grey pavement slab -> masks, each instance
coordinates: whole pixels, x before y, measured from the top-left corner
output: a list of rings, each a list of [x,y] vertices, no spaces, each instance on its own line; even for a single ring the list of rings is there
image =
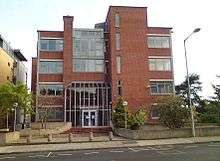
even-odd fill
[[[144,146],[161,145],[183,144],[201,143],[208,142],[216,142],[220,141],[220,136],[215,136],[217,137],[199,137],[194,140],[194,138],[176,138],[168,139],[148,140],[138,140],[130,142],[126,140],[112,141],[89,142],[75,143],[53,144],[49,144],[29,145],[9,146],[4,146],[0,147],[0,154],[21,153],[26,152],[30,152],[51,151],[59,151],[72,150],[93,149],[115,148],[124,147],[140,147]]]

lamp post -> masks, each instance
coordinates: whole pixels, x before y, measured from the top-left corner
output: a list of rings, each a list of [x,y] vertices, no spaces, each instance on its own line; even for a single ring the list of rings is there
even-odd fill
[[[17,113],[16,115],[17,111],[16,112],[18,104],[19,103],[14,103],[12,111],[13,109],[14,113],[14,122],[13,131],[17,130],[16,129],[16,117]]]
[[[128,104],[127,100],[126,102],[125,100],[123,103],[125,114],[125,129],[127,129],[127,115],[126,108]]]
[[[192,105],[191,94],[190,83],[189,78],[188,65],[187,56],[186,45],[186,41],[195,33],[199,32],[201,30],[200,28],[196,28],[189,36],[184,39],[184,46],[185,56],[185,60],[187,75],[187,81],[188,89],[189,105],[191,114],[192,128],[192,133],[195,140],[196,135],[195,137],[195,127],[194,118]]]

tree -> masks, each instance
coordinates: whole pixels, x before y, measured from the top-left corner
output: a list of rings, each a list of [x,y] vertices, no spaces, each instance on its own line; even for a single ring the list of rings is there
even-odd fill
[[[215,96],[211,98],[213,98],[215,100],[219,100],[220,102],[220,85],[219,84],[215,85],[213,83],[212,88],[213,86]],[[219,78],[220,78],[220,76],[216,76]]]
[[[128,115],[127,107],[126,109],[124,105],[123,106],[124,99],[123,101],[122,97],[119,97],[116,104],[115,108],[113,112],[113,124],[115,128],[125,128],[125,116],[129,116]]]
[[[159,115],[160,117],[159,119],[163,124],[171,129],[179,128],[184,126],[185,122],[189,119],[189,109],[186,108],[184,100],[180,97],[178,96],[171,95],[167,96],[162,96],[157,99],[157,103]]]
[[[220,102],[218,101],[213,101],[209,103],[205,108],[205,112],[200,115],[200,118],[201,122],[208,123],[218,123],[216,124],[220,125]]]
[[[212,100],[208,100],[210,101],[206,104],[204,111],[205,109],[204,113],[201,114],[200,117],[201,122],[210,123],[216,123],[220,125],[220,85],[216,84],[218,85],[212,85],[212,88],[213,86],[215,96],[212,97]],[[218,76],[217,76],[218,78],[220,77]]]
[[[0,87],[0,108],[3,113],[1,114],[5,115],[8,112],[12,111],[14,107],[13,107],[16,102],[18,104],[18,108],[23,112],[24,118],[23,123],[27,122],[26,121],[27,114],[29,114],[33,113],[33,107],[32,109],[33,101],[32,94],[28,91],[28,87],[20,82],[15,83],[17,84],[9,83],[5,84]]]
[[[199,79],[200,79],[200,76],[196,74],[190,74],[189,77],[190,88],[191,96],[190,95],[192,102],[193,106],[195,106],[197,111],[199,112],[203,112],[206,100],[203,100],[199,94],[202,90],[202,88],[201,84],[202,84]],[[175,86],[175,88],[176,94],[184,99],[185,103],[189,105],[188,87],[188,85],[187,76],[186,79],[180,84]]]

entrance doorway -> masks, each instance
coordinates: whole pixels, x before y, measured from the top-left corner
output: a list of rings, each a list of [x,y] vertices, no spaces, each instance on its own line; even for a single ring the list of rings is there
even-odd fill
[[[97,111],[95,110],[83,110],[82,113],[82,124],[83,122],[82,126],[85,127],[92,127],[97,126]]]

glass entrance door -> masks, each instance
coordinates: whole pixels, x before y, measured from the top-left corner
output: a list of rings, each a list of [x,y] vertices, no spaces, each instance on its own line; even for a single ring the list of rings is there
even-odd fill
[[[82,126],[85,127],[90,127],[97,126],[97,111],[95,110],[83,110],[82,114],[83,114],[82,120],[83,124]]]

